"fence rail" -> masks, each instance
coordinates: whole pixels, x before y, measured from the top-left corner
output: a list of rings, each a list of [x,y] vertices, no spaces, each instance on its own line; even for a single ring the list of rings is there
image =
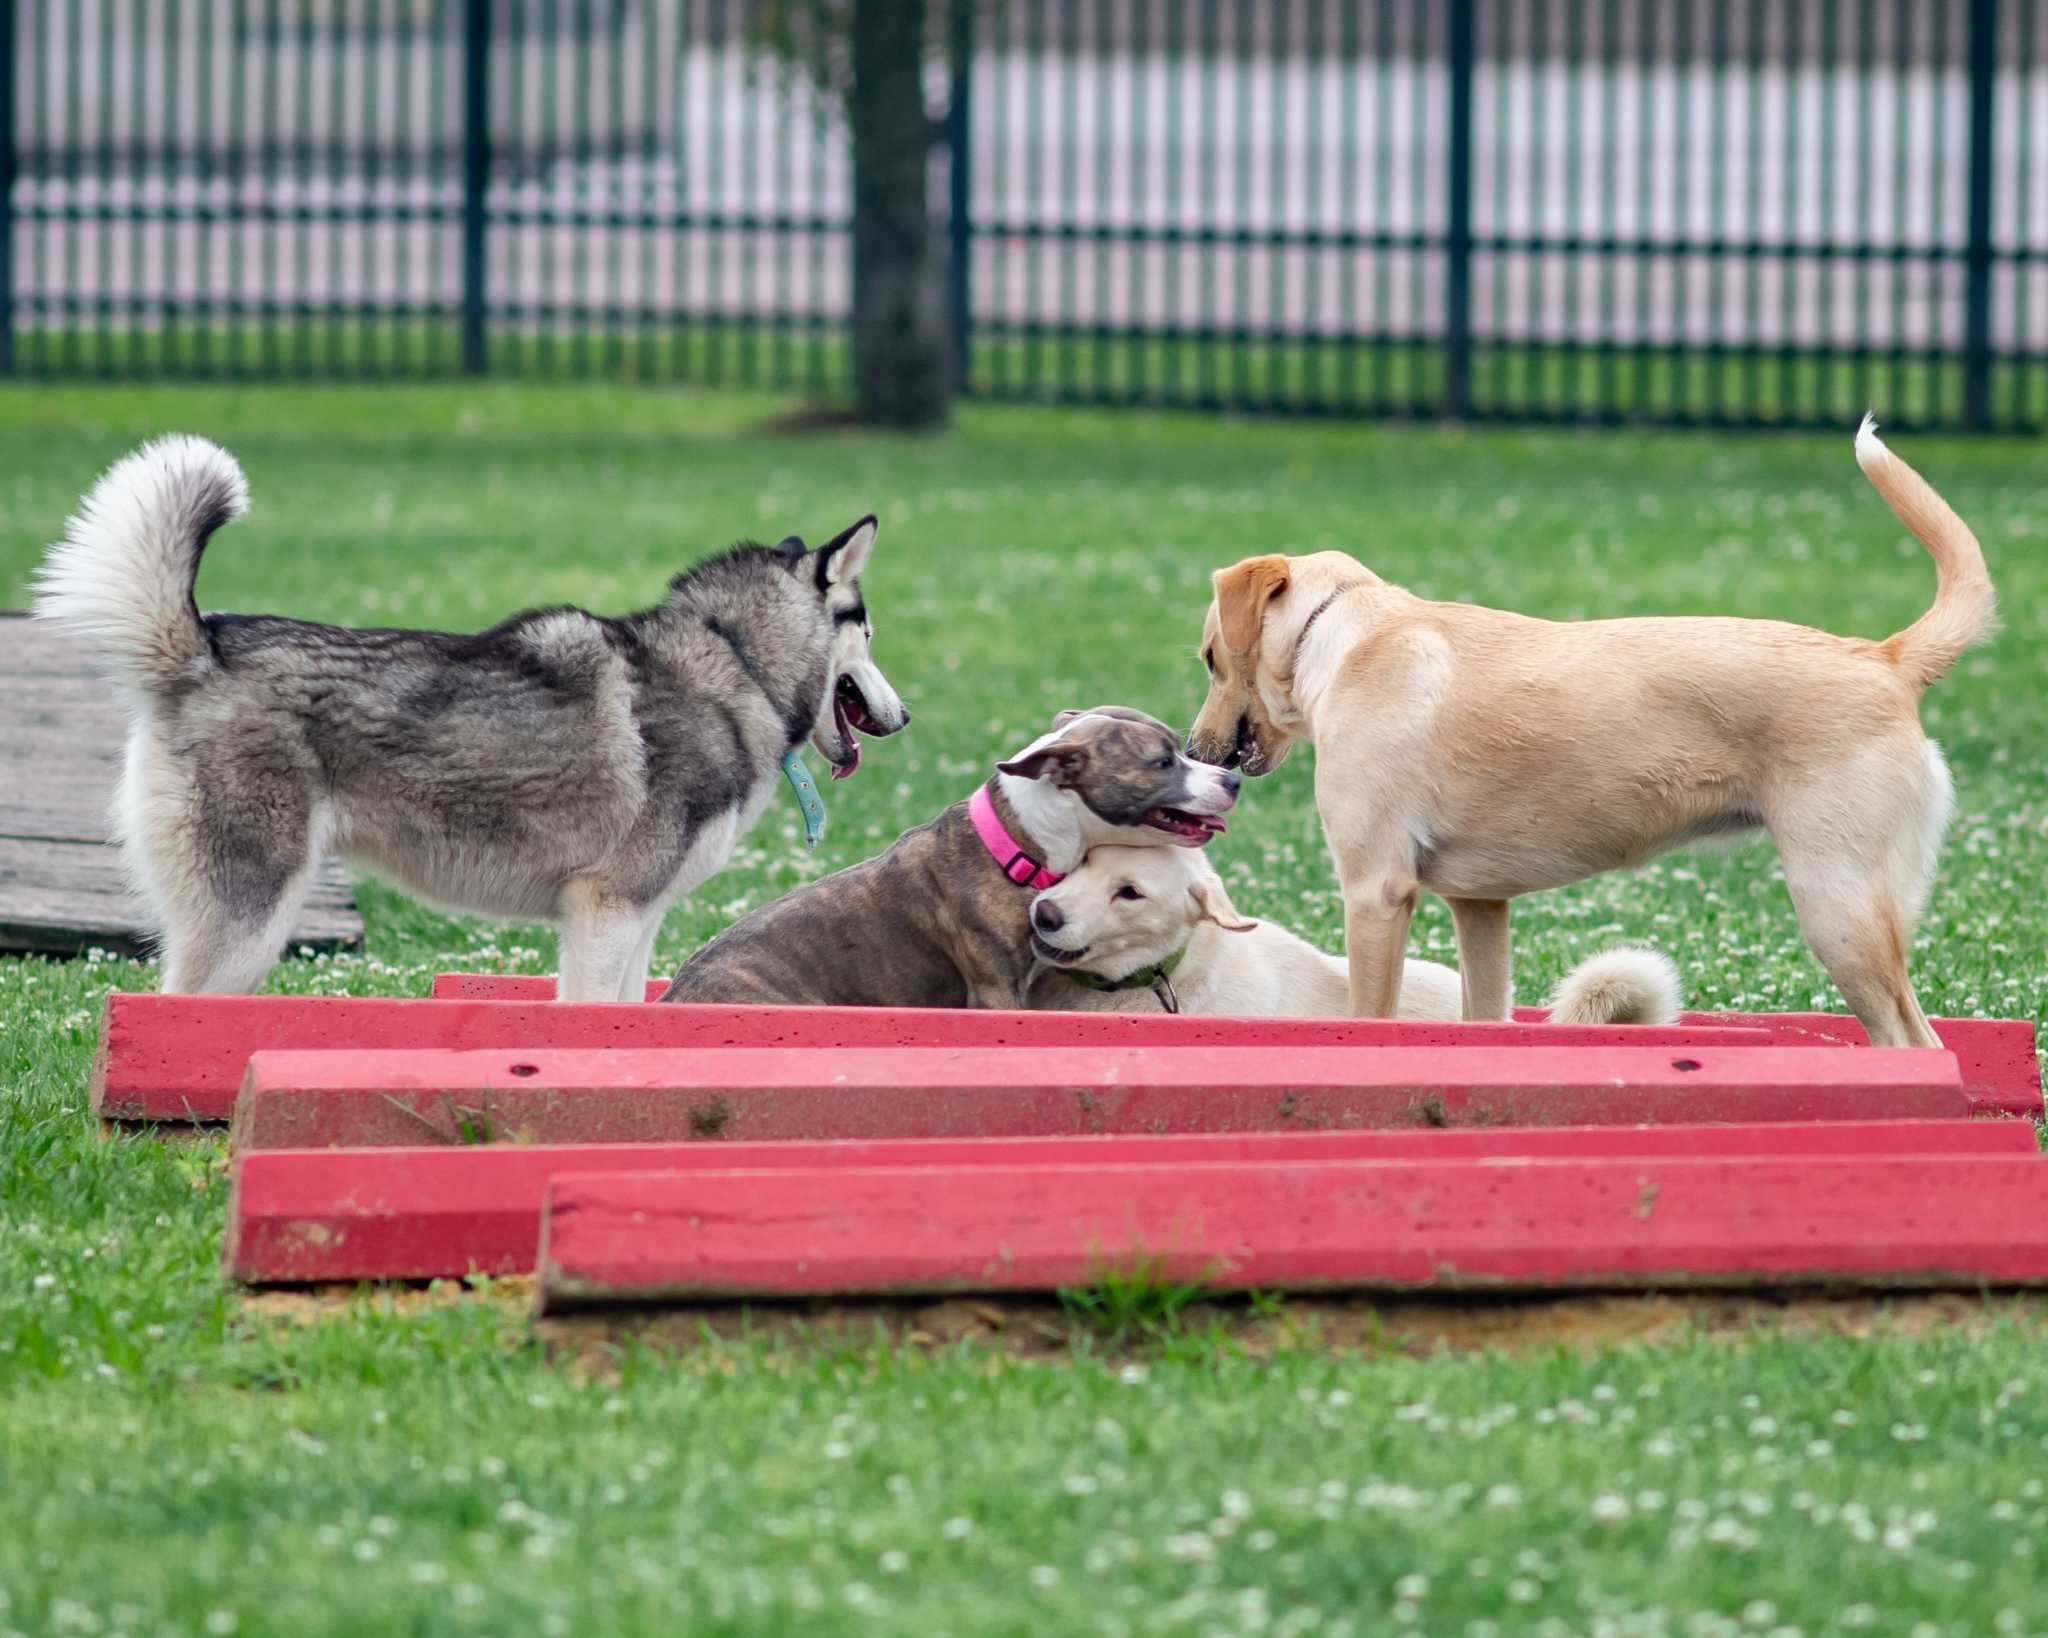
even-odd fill
[[[935,39],[926,85],[940,123],[930,198],[945,219],[961,388],[974,396],[1352,415],[1839,426],[1869,404],[1901,423],[2038,429],[2048,407],[2048,0],[961,0]],[[32,377],[582,374],[843,389],[849,365],[851,148],[838,99],[761,38],[745,0],[0,0],[0,371]]]

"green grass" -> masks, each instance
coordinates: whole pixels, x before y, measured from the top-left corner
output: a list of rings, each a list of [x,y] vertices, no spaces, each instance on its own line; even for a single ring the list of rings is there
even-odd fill
[[[1287,1349],[1265,1361],[1181,1328],[1181,1294],[1136,1280],[1087,1293],[1105,1337],[1052,1366],[973,1347],[730,1344],[680,1361],[629,1349],[610,1372],[547,1358],[502,1293],[373,1294],[292,1319],[242,1303],[218,1278],[223,1147],[97,1135],[83,1102],[101,995],[152,978],[130,962],[0,961],[0,1632],[1109,1631],[1993,1632],[2048,1627],[2033,1554],[2048,1428],[2040,1328],[2018,1316],[1971,1333],[1428,1359]],[[201,602],[347,621],[477,625],[538,601],[622,609],[651,599],[674,568],[737,535],[822,537],[872,508],[885,526],[868,587],[882,658],[918,720],[830,794],[831,834],[806,856],[793,805],[775,806],[726,872],[669,919],[663,961],[796,881],[861,857],[954,797],[1062,706],[1121,700],[1185,723],[1202,691],[1193,652],[1208,570],[1249,550],[1345,547],[1417,590],[1562,616],[1711,609],[1887,634],[1925,606],[1932,572],[1855,473],[1848,439],[1397,430],[975,408],[943,439],[763,434],[772,398],[497,387],[0,391],[0,599],[21,600],[26,575],[91,476],[140,437],[175,427],[212,433],[244,459],[256,510],[214,543]],[[2035,443],[1900,440],[1982,535],[2008,626],[1928,697],[1925,716],[1955,766],[1960,807],[1914,962],[1930,1011],[2044,1016],[2042,865],[2048,855],[2047,468]],[[1576,958],[1624,934],[1669,948],[1702,1005],[1839,1006],[1798,939],[1772,855],[1754,848],[1688,857],[1522,902],[1516,914],[1517,987],[1536,996]],[[441,917],[369,885],[362,955],[282,964],[274,989],[416,994],[439,967],[547,971],[549,935]],[[1339,913],[1301,758],[1255,787],[1217,855],[1239,904],[1335,945]],[[1432,903],[1417,920],[1417,950],[1448,954],[1449,918]],[[1115,1333],[1154,1339],[1135,1367],[1100,1353]]]

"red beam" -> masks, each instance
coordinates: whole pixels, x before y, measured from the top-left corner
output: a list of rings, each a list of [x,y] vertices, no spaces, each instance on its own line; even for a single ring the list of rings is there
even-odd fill
[[[1979,1112],[2041,1118],[2043,1111],[2041,1062],[2036,1051],[2034,1024],[2022,1019],[1933,1019],[1931,1023],[1945,1046],[1955,1054]],[[1683,1015],[1681,1025],[1760,1028],[1775,1045],[1867,1045],[1867,1036],[1854,1017],[1821,1013],[1689,1013]],[[546,1001],[554,998],[554,979],[546,977],[443,973],[434,978],[433,995],[445,999]],[[1289,1038],[1299,1021],[1266,1019],[1228,1020],[1242,1032],[1214,1044],[1248,1044]],[[1544,1008],[1518,1008],[1516,1021],[1538,1025],[1548,1019]],[[650,981],[646,999],[655,1001],[667,986],[665,978]],[[1158,1044],[1171,1044],[1162,1034]]]
[[[1545,1288],[1852,1283],[1926,1287],[2048,1283],[2048,1163],[2036,1155],[1932,1159],[1741,1158],[1418,1162],[1286,1161],[1250,1168],[1230,1164],[1043,1167],[781,1169],[558,1175],[548,1185],[541,1249],[542,1308],[622,1300],[1057,1290],[1124,1268],[1227,1288]]]
[[[1133,1044],[1234,1045],[1286,1043],[1303,1045],[1598,1044],[1699,1047],[1767,1042],[1762,1032],[1725,1029],[1557,1028],[1524,1024],[1435,1024],[1357,1020],[1298,1021],[1278,1028],[1273,1020],[963,1010],[603,1005],[337,997],[225,997],[116,994],[108,996],[93,1094],[95,1112],[108,1119],[171,1121],[228,1119],[250,1055],[260,1050],[662,1047],[1065,1046]]]
[[[1956,1056],[1966,1087],[1980,1113],[2039,1119],[2043,1116],[2042,1071],[2034,1025],[2028,1020],[1988,1019],[1932,1019],[1931,1024],[1944,1046]],[[1682,1022],[1707,1026],[1766,1025],[1778,1044],[1868,1047],[1868,1038],[1860,1023],[1852,1017],[1820,1013],[1756,1014],[1728,1013],[1687,1013]]]
[[[1245,1166],[1314,1159],[1449,1161],[1502,1156],[1591,1159],[1604,1157],[2026,1154],[2035,1151],[2034,1131],[2024,1123],[1987,1121],[1844,1122],[1738,1126],[1517,1128],[1105,1138],[910,1140],[808,1144],[560,1145],[250,1150],[236,1155],[224,1258],[229,1277],[252,1283],[415,1279],[529,1272],[535,1267],[545,1186],[554,1175],[609,1171],[676,1171],[748,1168],[1035,1165],[1054,1168],[1098,1161],[1182,1165],[1197,1161]]]
[[[1952,1055],[1927,1050],[1625,1047],[1271,1048],[1045,1047],[410,1052],[360,1051],[260,1053],[252,1057],[234,1128],[238,1145],[275,1148],[489,1141],[601,1142],[1035,1136],[1493,1124],[1591,1125],[1961,1117],[1970,1113]]]

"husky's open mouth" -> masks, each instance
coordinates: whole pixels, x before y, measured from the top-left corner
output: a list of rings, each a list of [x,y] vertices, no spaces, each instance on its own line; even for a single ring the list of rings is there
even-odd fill
[[[1146,827],[1158,829],[1170,835],[1181,845],[1201,847],[1213,836],[1225,833],[1228,825],[1220,816],[1198,815],[1170,807],[1156,807],[1145,811],[1142,822]]]
[[[1068,966],[1080,961],[1088,952],[1088,946],[1070,950],[1058,948],[1047,943],[1035,931],[1030,934],[1030,945],[1035,955],[1049,964],[1057,966]]]
[[[862,753],[856,731],[880,738],[886,733],[876,721],[858,685],[850,674],[842,674],[837,681],[833,698],[833,717],[843,755],[832,757],[831,777],[836,780],[849,776],[858,769]]]

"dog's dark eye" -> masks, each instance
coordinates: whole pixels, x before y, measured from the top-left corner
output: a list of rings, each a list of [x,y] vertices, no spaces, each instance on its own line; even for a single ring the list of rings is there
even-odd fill
[[[1118,889],[1114,896],[1117,900],[1128,900],[1135,901],[1142,900],[1144,895],[1133,886],[1126,884]]]
[[[1202,656],[1203,663],[1212,677],[1216,674],[1213,645],[1204,649]]]
[[[1175,764],[1176,759],[1171,754],[1154,760],[1151,764],[1154,768],[1162,770],[1171,769]]]

